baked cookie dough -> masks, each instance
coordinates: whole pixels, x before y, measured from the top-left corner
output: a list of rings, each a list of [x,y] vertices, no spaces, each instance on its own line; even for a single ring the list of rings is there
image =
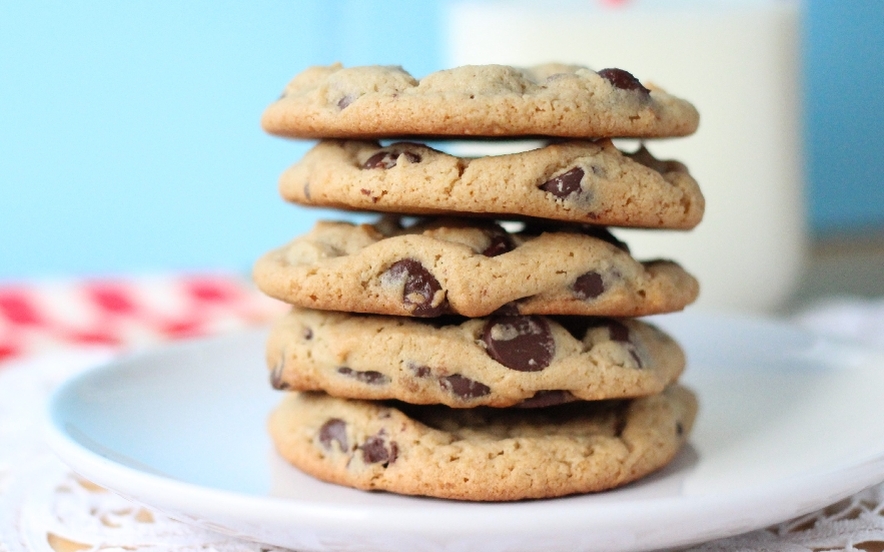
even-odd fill
[[[254,282],[265,294],[297,306],[314,309],[422,317],[434,317],[449,314],[478,317],[497,314],[548,314],[628,317],[677,311],[694,301],[700,289],[695,278],[671,261],[638,262],[630,256],[625,246],[603,229],[570,225],[559,227],[529,226],[511,234],[495,223],[457,219],[429,219],[404,227],[400,218],[387,216],[375,225],[340,222],[318,222],[310,232],[258,259],[253,271]]]
[[[417,135],[447,137],[504,137],[537,135],[580,138],[623,137],[668,137],[689,135],[697,129],[699,113],[691,104],[649,84],[643,84],[627,71],[613,68],[596,71],[580,66],[553,64],[524,68],[496,65],[464,66],[432,73],[419,80],[397,66],[364,66],[347,68],[335,65],[311,67],[295,77],[285,88],[281,97],[265,110],[262,119],[263,128],[272,134],[298,138],[373,138]]]
[[[474,158],[456,157],[417,143],[401,142],[382,147],[377,141],[324,140],[315,146],[296,164],[284,172],[280,180],[280,192],[285,199],[304,205],[354,210],[420,214],[472,214],[496,216],[525,216],[571,222],[630,227],[691,229],[702,220],[705,204],[699,187],[681,162],[656,160],[645,147],[632,154],[624,154],[607,139],[596,142],[576,141],[556,143],[522,153]]]
[[[538,407],[574,401],[634,397],[658,393],[678,378],[685,366],[685,355],[677,343],[654,326],[632,319],[621,320],[584,317],[504,316],[468,319],[457,317],[430,319],[353,314],[295,308],[275,323],[267,343],[267,360],[272,385],[279,390],[322,390],[333,396],[373,400],[395,399],[414,404],[442,404],[459,409],[485,405],[497,407]]]
[[[290,393],[270,416],[268,429],[280,455],[301,470],[323,480],[360,489],[476,501],[502,501],[552,497],[605,490],[624,485],[665,466],[673,459],[691,430],[697,407],[696,399],[690,391],[675,384],[659,394],[631,400],[577,402],[541,409],[451,409],[440,405],[424,406],[335,398],[319,392]]]

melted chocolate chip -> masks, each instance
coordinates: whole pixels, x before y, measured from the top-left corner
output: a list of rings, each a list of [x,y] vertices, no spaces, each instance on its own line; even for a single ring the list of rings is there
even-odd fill
[[[490,319],[484,327],[482,338],[489,356],[509,368],[520,371],[540,371],[549,365],[555,353],[555,342],[546,320],[536,316],[503,316]]]
[[[388,446],[383,429],[375,435],[370,437],[359,447],[362,451],[363,461],[368,464],[377,463],[384,463],[384,467],[389,464],[394,463],[398,455],[398,445],[395,441],[391,441]]]
[[[579,400],[571,392],[564,390],[544,390],[536,392],[531,398],[526,399],[515,405],[518,408],[544,408],[576,401]]]
[[[385,275],[394,280],[405,280],[403,292],[403,304],[412,307],[411,315],[418,317],[434,317],[443,314],[447,308],[447,301],[443,300],[435,303],[437,294],[441,291],[441,286],[437,279],[419,262],[413,259],[404,259],[392,264]]]
[[[605,290],[605,286],[601,274],[594,271],[590,271],[577,278],[571,287],[576,298],[583,300],[598,298]]]
[[[681,437],[684,433],[684,428],[682,423],[677,421],[676,426],[676,434]]]
[[[389,169],[397,165],[400,156],[404,155],[409,162],[413,163],[417,163],[421,161],[421,157],[417,154],[407,151],[400,151],[394,150],[392,151],[381,151],[371,156],[362,166],[363,169]]]
[[[331,418],[320,427],[319,434],[319,442],[328,450],[332,449],[331,443],[336,441],[342,451],[346,451],[348,447],[346,432],[346,424],[343,420],[336,418]]]
[[[362,383],[365,383],[371,385],[383,385],[389,383],[390,379],[388,376],[376,371],[357,371],[347,367],[339,367],[337,370],[339,374],[352,378]]]
[[[581,182],[585,174],[582,168],[577,167],[568,171],[549,180],[540,185],[540,189],[550,193],[559,198],[566,198],[573,194],[578,194],[582,191]]]
[[[650,90],[643,86],[639,80],[630,73],[624,70],[616,68],[609,68],[598,71],[598,75],[605,79],[615,87],[624,90],[632,90],[639,91],[646,95],[650,95]]]
[[[484,396],[490,394],[490,387],[481,383],[458,374],[440,378],[440,384],[442,388],[450,392],[459,398],[466,399],[470,399]]]

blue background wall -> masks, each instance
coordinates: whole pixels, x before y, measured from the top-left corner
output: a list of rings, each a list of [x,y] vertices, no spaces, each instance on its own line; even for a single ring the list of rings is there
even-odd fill
[[[275,193],[278,174],[303,154],[309,144],[264,136],[257,123],[262,111],[294,74],[311,64],[400,64],[417,76],[442,67],[442,0],[320,1],[243,3],[208,0],[183,2],[124,2],[105,0],[77,3],[0,0],[0,279],[130,271],[219,268],[247,271],[256,256],[306,230],[318,214],[284,204]],[[884,111],[879,106],[884,83],[884,2],[877,0],[809,0],[805,5],[805,99],[810,223],[817,234],[884,227]]]
[[[877,0],[811,0],[806,3],[804,40],[805,58],[805,116],[810,222],[818,234],[875,229],[884,237],[884,110],[880,107],[884,92],[884,2]]]

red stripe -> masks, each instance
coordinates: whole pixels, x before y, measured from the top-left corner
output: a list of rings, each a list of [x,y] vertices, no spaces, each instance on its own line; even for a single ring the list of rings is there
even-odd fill
[[[139,310],[136,304],[132,301],[130,292],[127,287],[104,283],[92,285],[87,287],[86,292],[92,301],[102,310],[107,313],[120,314],[132,314]]]
[[[21,354],[20,349],[10,344],[0,344],[0,362],[10,359],[17,356]]]
[[[90,330],[75,330],[68,332],[63,336],[66,341],[80,344],[97,345],[102,345],[119,346],[124,344],[121,336],[99,330]]]
[[[196,278],[184,282],[185,288],[191,297],[199,301],[217,303],[234,301],[239,294],[239,289],[228,281],[208,278]]]
[[[27,297],[25,293],[13,290],[5,293],[0,293],[0,313],[7,319],[14,324],[23,325],[40,325],[45,324],[45,320],[39,313],[37,309],[34,305]]]
[[[173,339],[180,338],[196,337],[205,335],[206,329],[201,321],[197,320],[175,320],[164,323],[160,326],[159,331],[165,336]]]

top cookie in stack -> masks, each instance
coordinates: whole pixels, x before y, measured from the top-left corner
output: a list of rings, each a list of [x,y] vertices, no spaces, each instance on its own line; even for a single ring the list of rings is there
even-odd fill
[[[656,160],[644,146],[634,153],[619,152],[610,139],[687,136],[697,128],[698,112],[687,102],[641,83],[626,71],[552,64],[525,69],[495,65],[462,67],[431,74],[418,81],[399,67],[314,67],[297,76],[261,119],[266,131],[285,137],[323,139],[279,181],[283,198],[303,205],[386,213],[375,225],[320,221],[311,232],[260,258],[253,274],[262,291],[292,304],[294,309],[274,328],[266,351],[274,387],[295,391],[272,416],[270,429],[279,452],[293,464],[322,479],[360,488],[476,500],[515,500],[601,490],[624,484],[666,465],[687,437],[697,405],[692,394],[677,384],[685,359],[676,342],[649,324],[625,318],[680,310],[697,298],[698,284],[690,274],[671,261],[637,261],[606,226],[689,229],[700,222],[705,204],[699,188],[682,163]],[[542,138],[549,142],[530,151],[478,158],[458,157],[425,145],[426,140],[527,138]],[[563,472],[549,463],[557,459],[576,467]]]
[[[618,69],[606,69],[596,72],[584,67],[560,64],[548,64],[525,69],[499,65],[467,66],[432,73],[419,81],[399,67],[379,66],[345,68],[338,64],[326,67],[314,67],[295,77],[284,90],[282,97],[265,111],[261,124],[271,134],[297,138],[383,138],[407,136],[442,137],[512,137],[535,136],[574,138],[630,137],[647,138],[686,136],[697,130],[700,115],[692,105],[659,89],[646,87],[628,72]]]

